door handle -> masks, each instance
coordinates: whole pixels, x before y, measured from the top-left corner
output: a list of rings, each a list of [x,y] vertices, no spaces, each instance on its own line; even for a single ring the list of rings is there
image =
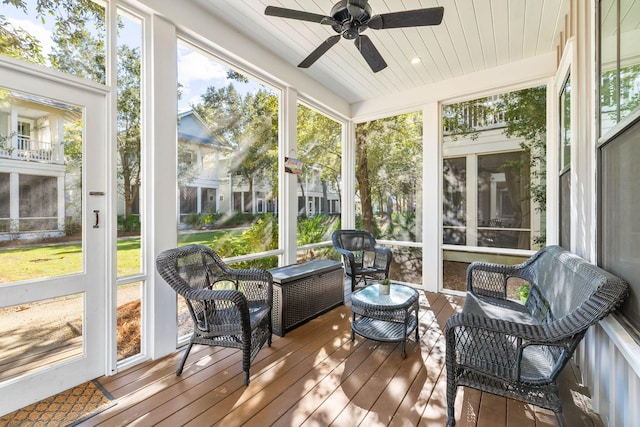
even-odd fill
[[[95,222],[93,226],[93,228],[99,228],[99,210],[93,210],[93,211],[95,215]]]

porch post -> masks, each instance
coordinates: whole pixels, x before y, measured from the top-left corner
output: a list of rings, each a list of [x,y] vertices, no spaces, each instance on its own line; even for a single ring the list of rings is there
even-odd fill
[[[355,228],[355,138],[355,125],[352,121],[348,121],[343,127],[342,134],[343,145],[342,146],[342,199],[340,207],[341,211],[341,229],[351,229]]]
[[[19,231],[19,174],[16,172],[10,172],[10,192],[9,190],[10,198],[10,232],[14,233]]]
[[[11,158],[18,159],[18,116],[17,109],[11,104],[10,116],[9,135],[11,135],[10,141],[9,148],[14,150],[11,153]]]
[[[297,175],[284,172],[284,156],[298,158],[297,147],[297,91],[290,88],[285,88],[282,99],[280,124],[281,130],[280,156],[278,162],[278,167],[280,180],[279,215],[280,230],[279,237],[279,247],[284,250],[281,260],[281,265],[287,265],[297,263],[297,245],[296,241],[297,225]]]
[[[64,176],[57,176],[57,204],[58,230],[63,231],[65,230],[65,180]]]
[[[146,287],[144,297],[147,303],[143,319],[147,327],[146,341],[149,357],[158,358],[175,351],[178,334],[176,321],[177,315],[176,294],[163,280],[155,269],[155,258],[162,250],[177,247],[176,217],[179,212],[176,178],[177,172],[177,126],[176,115],[177,93],[176,89],[177,73],[176,67],[166,64],[177,64],[177,36],[175,27],[160,16],[153,15],[149,27],[152,34],[145,37],[151,60],[147,77],[151,83],[150,92],[153,96],[153,103],[148,98],[148,136],[144,139],[148,144],[148,151],[143,150],[148,156],[147,181],[147,190],[149,207],[146,220],[148,245],[152,250],[147,251],[147,263],[149,267],[150,285]]]
[[[441,163],[442,153],[440,141],[440,111],[438,102],[431,102],[423,107],[423,153],[434,153],[428,156],[423,155],[423,192],[422,196],[423,202],[423,233],[422,237],[423,247],[422,255],[423,267],[423,278],[422,285],[423,289],[432,292],[437,292],[440,287],[442,250],[441,252],[442,233],[440,223],[442,209],[440,196],[442,187],[442,180]]]

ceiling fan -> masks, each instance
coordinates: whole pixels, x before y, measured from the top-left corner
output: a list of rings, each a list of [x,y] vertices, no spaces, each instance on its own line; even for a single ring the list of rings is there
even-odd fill
[[[264,13],[266,15],[330,25],[337,34],[328,38],[297,66],[303,68],[308,68],[343,37],[348,40],[354,40],[356,46],[374,73],[387,67],[386,63],[368,36],[362,34],[366,29],[370,28],[375,30],[397,28],[437,25],[441,23],[444,11],[444,7],[436,7],[412,10],[376,15],[372,15],[372,10],[367,0],[340,0],[331,9],[330,16],[272,6],[267,6]]]

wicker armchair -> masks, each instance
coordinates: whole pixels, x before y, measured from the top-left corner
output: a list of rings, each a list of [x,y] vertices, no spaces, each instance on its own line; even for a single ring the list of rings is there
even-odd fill
[[[270,347],[272,337],[271,314],[273,295],[273,281],[271,273],[264,270],[231,270],[212,249],[203,245],[190,245],[183,247],[164,251],[156,259],[157,270],[163,279],[180,295],[185,299],[194,324],[194,333],[175,374],[180,375],[193,344],[214,345],[241,349],[243,353],[242,366],[245,373],[244,383],[248,386],[250,365],[266,341]]]
[[[629,287],[624,281],[557,246],[542,249],[522,264],[512,266],[475,262],[467,269],[467,294],[462,312],[449,317],[445,330],[447,379],[448,425],[455,426],[454,403],[458,386],[465,386],[498,395],[516,399],[555,411],[560,427],[565,425],[556,380],[589,327],[612,312],[626,297]],[[512,277],[524,279],[532,285],[525,305],[507,299],[507,280]]]
[[[362,230],[337,230],[332,235],[332,240],[335,250],[342,255],[346,273],[351,279],[351,288],[352,292],[358,288],[367,286],[367,279],[383,279],[389,277],[389,270],[392,258],[392,253],[390,249],[378,246],[376,240],[369,232]]]

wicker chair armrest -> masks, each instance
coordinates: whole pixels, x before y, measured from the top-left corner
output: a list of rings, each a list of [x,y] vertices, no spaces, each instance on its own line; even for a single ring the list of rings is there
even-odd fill
[[[346,263],[348,262],[350,268],[352,268],[352,271],[355,271],[355,257],[354,255],[351,251],[338,247],[333,248],[340,254],[342,255]]]
[[[506,265],[483,262],[476,262],[471,263],[467,269],[466,275],[467,287],[467,291],[475,294],[504,299],[507,299],[507,282],[509,277],[516,276],[519,266],[515,265]]]
[[[473,328],[486,330],[497,334],[506,335],[518,338],[529,344],[556,346],[564,347],[567,343],[572,341],[578,331],[574,331],[573,334],[568,333],[564,333],[554,326],[555,322],[551,324],[529,324],[519,323],[467,313],[458,313],[451,316],[446,323],[445,332],[447,335],[455,333],[455,328]]]
[[[375,246],[374,249],[375,252],[385,257],[388,263],[389,262],[390,264],[392,257],[392,251],[390,248],[379,246]]]
[[[374,248],[374,251],[378,253],[382,254],[390,258],[391,258],[392,254],[392,252],[390,248],[385,247],[376,245]]]
[[[242,292],[235,290],[227,289],[223,290],[211,289],[204,289],[198,290],[194,289],[192,290],[187,290],[183,295],[185,299],[196,301],[228,301],[234,303],[241,310],[248,310],[247,298]]]
[[[214,302],[220,302],[225,301],[232,304],[238,311],[240,318],[240,323],[244,334],[248,334],[251,328],[250,315],[249,311],[250,301],[248,301],[245,294],[237,290],[227,290],[203,289],[201,290],[197,290],[189,291],[184,295],[185,299],[193,301]]]
[[[272,275],[269,271],[256,269],[244,269],[240,270],[232,270],[233,279],[237,284],[239,289],[243,291],[248,301],[266,301],[268,305],[272,305],[273,295],[273,279]]]

